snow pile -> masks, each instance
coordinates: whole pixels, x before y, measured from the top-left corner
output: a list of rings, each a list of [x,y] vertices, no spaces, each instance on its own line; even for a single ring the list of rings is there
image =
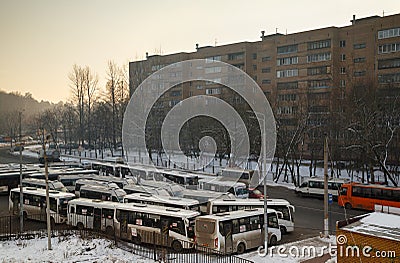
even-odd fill
[[[0,262],[110,262],[117,263],[134,262],[138,263],[151,262],[155,262],[152,260],[140,257],[131,253],[115,247],[111,241],[97,238],[89,239],[82,239],[76,236],[52,237],[52,250],[47,250],[47,238],[40,238],[28,240],[19,240],[0,242]]]

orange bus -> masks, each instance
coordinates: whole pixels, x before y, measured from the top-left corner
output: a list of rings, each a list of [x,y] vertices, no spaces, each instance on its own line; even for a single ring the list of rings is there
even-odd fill
[[[400,187],[393,187],[380,185],[376,185],[355,183],[346,183],[341,186],[339,194],[338,201],[339,206],[344,207],[348,209],[355,208],[360,209],[369,210],[373,211],[376,204],[385,206],[398,207],[400,208]]]

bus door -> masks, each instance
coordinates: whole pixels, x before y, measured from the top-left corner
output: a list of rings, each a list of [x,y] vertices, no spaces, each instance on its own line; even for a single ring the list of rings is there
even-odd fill
[[[96,230],[101,230],[101,208],[94,208],[93,217],[93,229]]]
[[[229,254],[233,252],[233,245],[232,228],[232,222],[228,221],[223,223],[223,231],[225,239],[225,253]]]

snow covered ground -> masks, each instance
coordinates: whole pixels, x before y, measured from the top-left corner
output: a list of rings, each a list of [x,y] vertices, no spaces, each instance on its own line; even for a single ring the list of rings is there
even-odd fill
[[[246,254],[240,255],[240,257],[250,260],[256,263],[295,263],[302,262],[309,259],[314,258],[318,258],[325,254],[329,254],[331,250],[332,259],[328,262],[336,262],[335,251],[336,253],[336,240],[335,236],[330,236],[329,238],[325,238],[315,237],[295,242],[279,245],[274,248],[270,248],[267,255],[259,255],[258,251],[254,251]]]
[[[123,263],[134,262],[138,263],[151,262],[155,262],[155,261],[145,258],[140,257],[131,253],[115,247],[111,241],[97,238],[91,239],[82,239],[76,236],[52,237],[52,250],[47,250],[47,238],[40,238],[28,240],[17,240],[0,242],[0,262],[14,263],[19,262],[104,262]]]

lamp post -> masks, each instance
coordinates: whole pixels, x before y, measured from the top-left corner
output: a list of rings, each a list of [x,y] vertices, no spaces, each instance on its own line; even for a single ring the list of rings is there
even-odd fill
[[[24,221],[23,214],[23,195],[22,176],[22,133],[21,135],[22,129],[22,113],[20,110],[19,115],[19,148],[20,166],[20,174],[19,178],[20,182],[20,202],[19,200],[20,206],[20,231],[22,234],[23,230],[23,225]]]
[[[267,196],[267,172],[266,165],[267,167],[266,160],[267,145],[266,142],[266,119],[264,113],[254,112],[250,112],[255,114],[258,121],[259,117],[256,115],[261,115],[262,117],[263,125],[261,137],[262,147],[262,159],[263,157],[262,166],[262,171],[261,175],[265,173],[263,180],[263,187],[264,215],[264,228],[265,232],[264,237],[264,249],[265,249],[264,253],[268,255],[268,216],[267,209],[268,211]]]
[[[51,229],[50,210],[49,190],[48,177],[48,163],[46,149],[46,143],[48,140],[48,136],[45,136],[44,132],[45,134],[44,128],[42,132],[43,136],[43,156],[45,164],[45,174],[46,194],[46,217],[47,225],[48,245],[48,250],[52,250],[51,243]]]

